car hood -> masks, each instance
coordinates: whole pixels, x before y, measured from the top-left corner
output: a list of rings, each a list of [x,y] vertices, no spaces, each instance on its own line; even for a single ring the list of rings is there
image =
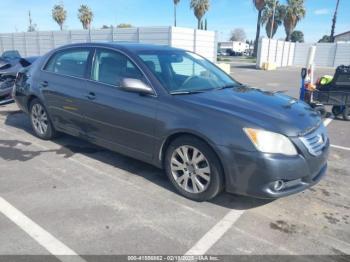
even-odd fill
[[[242,86],[240,87],[206,92],[182,96],[178,96],[183,100],[187,101],[188,103],[200,105],[209,108],[227,113],[242,120],[243,124],[251,127],[260,128],[283,134],[289,136],[299,136],[309,132],[318,127],[321,123],[321,116],[316,112],[307,104],[301,101],[280,93],[267,92],[259,89]]]

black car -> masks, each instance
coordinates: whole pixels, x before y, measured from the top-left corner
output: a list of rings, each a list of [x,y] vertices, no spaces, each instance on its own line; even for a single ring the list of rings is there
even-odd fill
[[[326,129],[318,113],[305,103],[279,93],[268,92],[242,85],[204,58],[191,52],[168,47],[126,43],[88,43],[70,45],[54,50],[42,57],[27,70],[19,74],[15,84],[14,97],[19,107],[29,114],[35,134],[42,139],[52,139],[58,131],[82,138],[125,155],[147,162],[164,169],[176,189],[184,196],[199,201],[211,199],[224,190],[230,192],[262,198],[278,198],[302,191],[318,182],[326,174],[329,143]]]

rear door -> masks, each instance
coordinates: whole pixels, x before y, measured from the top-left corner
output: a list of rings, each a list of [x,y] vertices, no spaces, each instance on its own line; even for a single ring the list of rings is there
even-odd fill
[[[52,120],[57,127],[75,135],[82,135],[86,132],[87,124],[84,118],[83,102],[86,95],[86,79],[88,70],[88,66],[92,53],[90,48],[70,48],[69,49],[61,50],[53,54],[44,67],[42,72],[40,75],[40,86],[50,115]]]
[[[123,78],[128,78],[139,79],[149,84],[139,69],[130,59],[120,52],[108,49],[97,48],[91,72],[91,80],[87,84],[87,92],[95,98],[91,100],[86,100],[91,104],[87,108],[86,115],[91,127],[88,131],[88,135],[97,140],[101,144],[115,150],[142,160],[152,160],[155,142],[154,131],[156,117],[157,97],[148,95],[142,96],[136,93],[125,92],[119,88],[120,82]]]

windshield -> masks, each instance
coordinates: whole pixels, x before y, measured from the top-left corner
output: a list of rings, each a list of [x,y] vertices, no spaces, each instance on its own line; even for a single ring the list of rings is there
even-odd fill
[[[158,79],[169,92],[169,93],[174,94],[202,92],[211,90],[237,86],[240,84],[236,82],[233,79],[207,60],[195,54],[190,52],[174,50],[168,51],[162,51],[156,50],[154,51],[143,51],[138,54],[140,58],[144,61],[147,66],[155,75]]]
[[[15,59],[20,58],[20,55],[18,51],[14,50],[9,50],[11,51],[7,51],[3,52],[2,57],[2,58],[9,59]]]

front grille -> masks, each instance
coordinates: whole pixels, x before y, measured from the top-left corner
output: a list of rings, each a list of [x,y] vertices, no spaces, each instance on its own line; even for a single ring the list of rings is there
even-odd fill
[[[328,140],[328,137],[327,130],[323,124],[313,132],[301,137],[300,138],[300,139],[310,154],[314,156],[318,156],[322,154],[323,150],[327,144]]]

